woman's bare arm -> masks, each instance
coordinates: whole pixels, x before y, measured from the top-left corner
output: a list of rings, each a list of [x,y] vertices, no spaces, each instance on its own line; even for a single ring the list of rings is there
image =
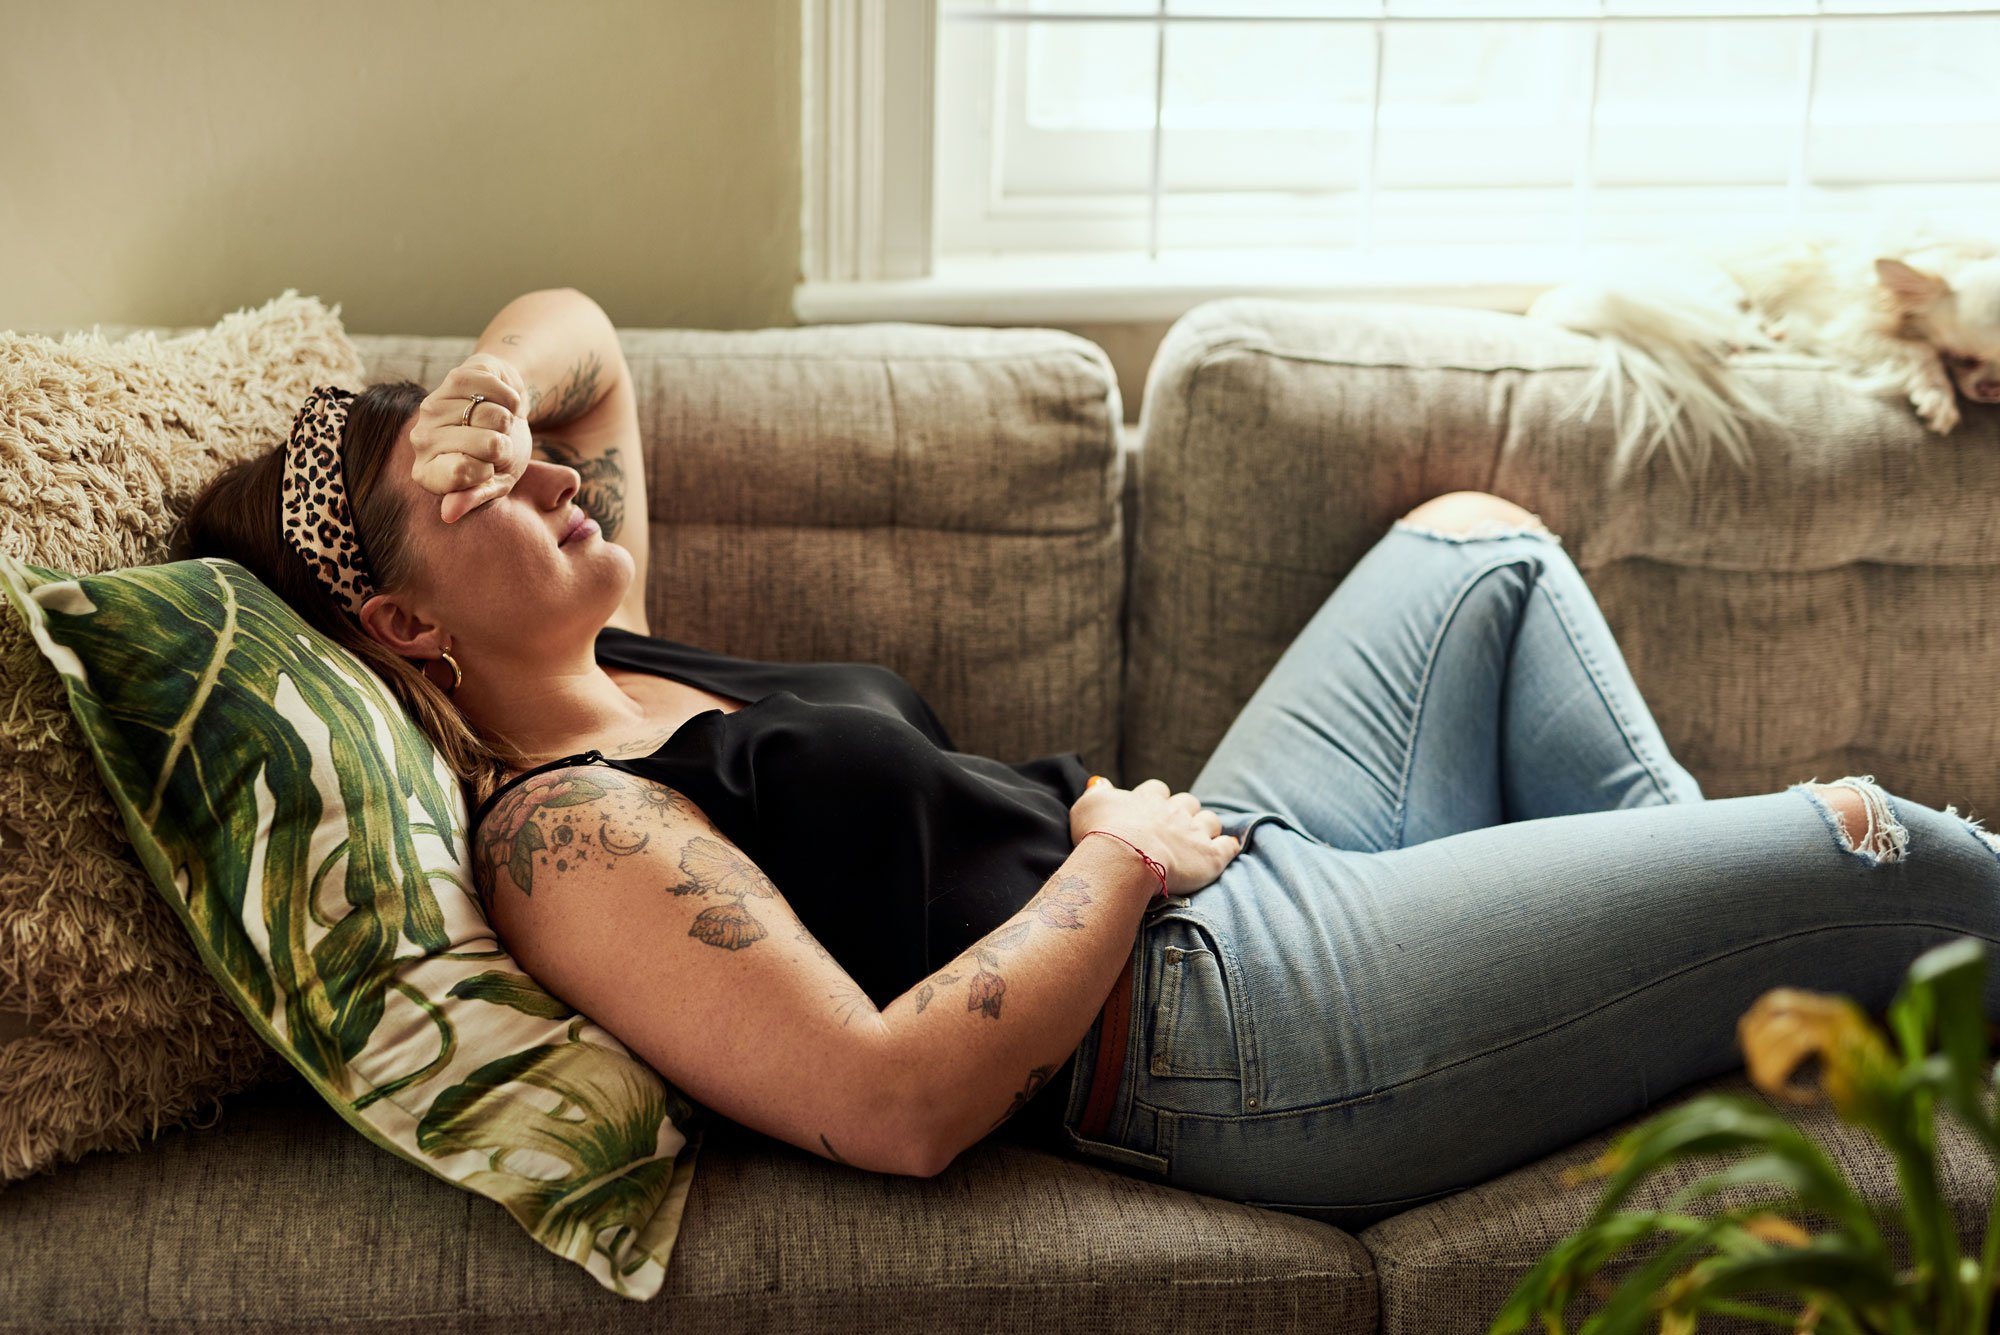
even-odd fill
[[[665,785],[597,765],[551,771],[511,789],[481,822],[474,862],[501,942],[540,985],[601,1025],[696,1101],[757,1130],[835,1160],[876,1171],[931,1176],[1020,1108],[1078,1044],[1121,971],[1155,880],[1132,850],[1109,838],[1086,838],[1021,911],[881,1011],[802,924],[770,880],[683,795]]]
[[[648,511],[644,457],[635,387],[612,320],[593,299],[573,288],[528,292],[502,308],[479,338],[475,350],[505,359],[520,369],[528,389],[528,423],[533,429],[535,458],[577,469],[581,483],[575,502],[598,523],[603,540],[626,548],[634,561],[634,576],[623,603],[609,624],[649,634],[645,600],[649,569]]]
[[[1018,1112],[1079,1045],[1124,967],[1156,880],[1133,850],[1113,838],[1085,838],[1023,909],[880,1012],[915,1107],[914,1122],[929,1144],[927,1176],[941,1171],[962,1152]]]
[[[499,940],[542,988],[593,1020],[697,1103],[746,1126],[817,1154],[872,1171],[914,1175],[929,1168],[928,1141],[910,1121],[912,1102],[896,1075],[881,1017],[867,995],[814,939],[762,871],[687,798],[669,786],[598,765],[551,769],[507,791],[482,822],[475,839],[475,866]]]
[[[530,292],[512,300],[493,317],[472,351],[501,357],[520,369],[528,386],[527,419],[532,428],[554,430],[582,418],[607,396],[624,361],[613,324],[595,301],[572,287]]]

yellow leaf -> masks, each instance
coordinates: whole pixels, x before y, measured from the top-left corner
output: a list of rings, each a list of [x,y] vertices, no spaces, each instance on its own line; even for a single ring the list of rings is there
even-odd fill
[[[1853,1109],[1867,1069],[1888,1064],[1888,1052],[1861,1009],[1845,997],[1792,988],[1778,988],[1764,993],[1738,1021],[1738,1039],[1750,1081],[1764,1093],[1795,1103],[1813,1103],[1818,1096],[1807,1088],[1786,1083],[1791,1073],[1813,1056],[1821,1061],[1820,1083],[1843,1116]]]
[[[1558,1178],[1564,1186],[1575,1186],[1592,1180],[1610,1175],[1626,1162],[1629,1155],[1624,1147],[1615,1144],[1587,1163],[1563,1169]]]
[[[1787,1246],[1807,1246],[1811,1239],[1810,1233],[1795,1222],[1780,1215],[1765,1213],[1747,1218],[1739,1223],[1745,1231],[1765,1241]]]

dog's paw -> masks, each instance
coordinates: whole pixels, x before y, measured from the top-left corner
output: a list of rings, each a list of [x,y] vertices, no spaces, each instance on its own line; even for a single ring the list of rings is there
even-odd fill
[[[1918,415],[1928,428],[1938,434],[1949,434],[1961,420],[1955,394],[1951,390],[1926,387],[1912,394],[1911,402]]]

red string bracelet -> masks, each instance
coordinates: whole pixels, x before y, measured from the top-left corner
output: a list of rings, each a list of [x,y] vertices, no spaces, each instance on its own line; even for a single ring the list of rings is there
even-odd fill
[[[1160,888],[1155,898],[1163,899],[1168,897],[1168,884],[1164,866],[1150,857],[1141,849],[1130,841],[1109,831],[1098,829],[1093,829],[1085,832],[1084,837],[1094,834],[1103,834],[1126,843],[1135,850],[1159,880]]]

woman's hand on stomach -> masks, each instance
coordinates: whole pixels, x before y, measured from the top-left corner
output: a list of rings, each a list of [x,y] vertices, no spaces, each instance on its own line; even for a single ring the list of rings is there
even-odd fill
[[[1206,808],[1189,792],[1174,794],[1163,780],[1149,779],[1127,791],[1106,780],[1090,784],[1071,808],[1071,831],[1073,846],[1092,829],[1106,830],[1132,842],[1147,855],[1165,867],[1168,894],[1186,895],[1212,884],[1243,847],[1233,836],[1223,835],[1220,815]]]

